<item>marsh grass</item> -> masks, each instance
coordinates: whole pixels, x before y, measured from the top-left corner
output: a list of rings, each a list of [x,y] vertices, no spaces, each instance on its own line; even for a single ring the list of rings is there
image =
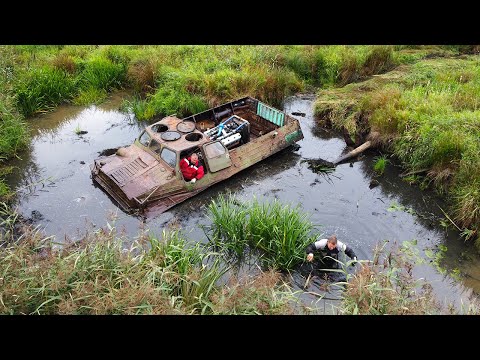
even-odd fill
[[[212,200],[208,207],[208,216],[212,223],[211,232],[209,238],[215,248],[219,248],[231,255],[235,255],[236,258],[242,259],[248,245],[248,234],[246,226],[248,211],[248,205],[239,203],[232,195],[225,196],[222,195]]]
[[[462,231],[469,236],[465,236],[465,240],[475,239],[477,236],[476,244],[480,245],[478,238],[479,233],[480,213],[480,181],[476,180],[475,182],[462,184],[453,190],[454,208],[455,218],[463,227]]]
[[[65,53],[58,53],[53,60],[52,63],[55,68],[62,70],[68,73],[73,74],[76,72],[77,67],[75,61],[73,57]]]
[[[4,180],[5,175],[11,172],[12,167],[7,165],[7,161],[14,156],[20,151],[26,148],[29,142],[28,131],[26,123],[23,120],[22,116],[14,111],[10,104],[12,100],[1,95],[0,96],[0,201],[9,201],[14,194]]]
[[[214,295],[214,301],[217,305],[215,310],[215,314],[224,314],[279,315],[289,315],[294,314],[294,309],[288,302],[296,302],[294,295],[289,287],[283,280],[282,274],[274,270],[268,270],[259,274],[253,278],[246,277],[240,280],[236,277],[232,277],[222,291]]]
[[[208,300],[212,294],[216,289],[215,285],[227,269],[220,269],[220,263],[219,259],[215,259],[207,265],[206,261],[210,254],[202,252],[199,242],[193,246],[188,246],[185,239],[181,237],[178,232],[164,232],[161,240],[153,237],[149,238],[150,250],[141,263],[146,266],[148,270],[146,275],[148,281],[155,285],[163,288],[171,298],[175,298],[187,312],[202,313],[211,312],[212,308]]]
[[[26,123],[19,114],[15,113],[7,103],[3,101],[0,96],[0,161],[9,159],[20,150],[25,148],[29,141]]]
[[[309,219],[309,215],[301,211],[300,206],[293,206],[289,204],[283,204],[277,201],[265,203],[261,203],[255,198],[250,207],[249,216],[247,224],[247,232],[251,235],[250,239],[252,246],[261,250],[264,255],[262,259],[264,264],[268,267],[283,270],[291,269],[304,260],[304,253],[306,245],[314,241],[318,236],[312,233],[315,227]]]
[[[12,193],[9,186],[0,178],[0,201],[8,201],[8,200],[12,195]]]
[[[102,102],[107,98],[108,94],[105,89],[100,89],[93,87],[88,87],[81,90],[75,97],[72,101],[73,104],[78,105],[83,105],[98,104]]]
[[[83,89],[92,88],[99,90],[111,91],[111,90],[119,88],[123,85],[126,75],[126,67],[121,63],[116,63],[107,58],[99,57],[94,57],[86,62],[80,75],[80,79],[79,81]]]
[[[135,118],[139,121],[144,121],[152,118],[156,115],[155,111],[152,107],[148,106],[148,103],[138,95],[134,95],[131,99],[127,99],[123,100],[120,106],[120,110],[124,112],[131,112],[135,114]]]
[[[132,86],[134,90],[139,93],[150,93],[155,90],[155,66],[151,60],[147,59],[142,59],[129,64],[127,71],[127,80]]]
[[[372,126],[372,131],[378,132],[383,138],[383,143],[387,142],[390,138],[396,136],[404,127],[405,121],[406,121],[404,112],[400,111],[405,104],[401,98],[401,89],[394,84],[393,84],[371,92],[363,97],[359,105],[359,109],[362,115],[368,117],[369,126]]]
[[[239,204],[232,195],[225,197],[221,195],[218,200],[214,200],[208,205],[209,217],[212,222],[209,238],[216,247],[240,256],[245,253],[247,246],[252,249],[260,251],[260,257],[262,264],[265,268],[273,268],[285,271],[292,269],[304,260],[304,248],[318,237],[314,233],[315,227],[309,219],[308,214],[302,212],[299,206],[294,207],[289,204],[282,204],[278,201],[261,203],[256,199]]]
[[[372,46],[368,47],[359,47],[359,49],[349,48],[345,52],[343,60],[339,68],[337,80],[338,85],[343,86],[347,84],[368,78],[370,76],[383,73],[390,70],[400,64],[399,59],[394,57],[394,49],[390,46]]]
[[[182,117],[206,110],[208,107],[207,103],[203,100],[201,96],[191,94],[183,90],[177,90],[166,87],[161,89],[160,89],[153,95],[148,98],[145,112],[143,113],[136,114],[137,117],[142,120],[147,119],[150,114],[159,115],[164,115],[177,114],[178,117]],[[134,113],[136,108],[134,107]]]
[[[43,67],[23,74],[15,85],[15,89],[17,105],[21,113],[26,117],[32,116],[37,113],[49,111],[58,105],[71,99],[75,93],[76,85],[75,78],[61,70],[53,69],[49,67]]]
[[[7,202],[0,202],[0,247],[3,242],[8,242],[13,240],[17,232],[17,227],[19,223],[20,217],[17,211],[13,208],[11,204]],[[1,187],[2,183],[0,183],[0,196],[2,189]],[[8,193],[10,189],[6,188],[5,192]]]
[[[222,279],[227,268],[221,265],[221,258],[215,253],[204,252],[201,245],[188,243],[179,231],[164,231],[160,238],[144,233],[136,242],[117,236],[114,226],[90,233],[81,241],[55,245],[51,238],[45,238],[39,230],[29,226],[20,238],[13,242],[4,243],[0,250],[0,312],[4,314],[213,314],[274,313],[288,311],[293,297],[289,288],[282,285],[278,276],[268,272],[240,283],[233,277],[225,286]]]
[[[368,315],[380,315],[387,314],[392,315],[441,314],[441,307],[434,297],[431,285],[422,279],[415,279],[413,275],[413,268],[418,257],[409,246],[402,246],[394,245],[390,250],[386,250],[386,241],[383,246],[375,248],[373,261],[361,261],[355,273],[349,276],[343,296],[340,308],[341,314]]]
[[[394,56],[394,51],[392,46],[372,46],[369,51],[362,66],[362,75],[365,76],[371,76],[371,75],[384,73],[394,68],[398,64],[398,60]]]

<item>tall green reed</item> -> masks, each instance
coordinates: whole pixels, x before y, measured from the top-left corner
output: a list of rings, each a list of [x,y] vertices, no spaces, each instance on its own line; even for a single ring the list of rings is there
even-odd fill
[[[252,249],[260,251],[262,263],[265,267],[286,270],[292,269],[304,259],[305,246],[315,240],[317,236],[314,232],[315,227],[309,219],[308,214],[302,212],[299,206],[293,206],[289,204],[284,205],[277,201],[261,203],[256,199],[241,204],[230,195],[227,199],[221,195],[217,201],[212,201],[208,208],[209,216],[212,221],[211,230],[211,236],[213,243],[239,255],[244,253],[247,245]]]

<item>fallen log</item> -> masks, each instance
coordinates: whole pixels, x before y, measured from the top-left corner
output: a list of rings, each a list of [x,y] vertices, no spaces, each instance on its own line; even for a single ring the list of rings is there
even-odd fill
[[[353,150],[342,156],[333,162],[334,166],[344,161],[356,156],[362,152],[366,150],[371,147],[372,144],[371,141],[366,141],[366,142],[359,146]]]

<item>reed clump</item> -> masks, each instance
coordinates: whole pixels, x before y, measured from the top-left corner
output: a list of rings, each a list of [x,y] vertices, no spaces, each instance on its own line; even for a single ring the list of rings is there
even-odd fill
[[[304,260],[305,247],[318,237],[314,232],[315,226],[309,219],[309,215],[301,211],[298,206],[294,207],[289,204],[282,204],[278,201],[262,203],[256,199],[241,203],[230,195],[226,197],[222,195],[216,200],[212,200],[208,208],[211,221],[210,238],[214,245],[238,256],[243,256],[248,249],[259,251],[263,266],[267,268],[273,268],[284,271],[292,269]]]

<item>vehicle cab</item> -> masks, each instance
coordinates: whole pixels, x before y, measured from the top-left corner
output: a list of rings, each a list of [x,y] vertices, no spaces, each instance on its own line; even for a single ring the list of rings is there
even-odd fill
[[[240,135],[236,136],[231,136],[228,140],[228,133],[224,128],[219,132],[214,128],[204,133],[196,129],[196,125],[194,122],[184,121],[175,117],[167,117],[156,123],[149,126],[139,135],[134,144],[154,157],[165,169],[173,174],[176,179],[184,181],[186,186],[194,187],[192,183],[186,182],[180,169],[180,160],[190,157],[195,152],[199,157],[199,163],[204,166],[205,175],[199,182],[208,177],[208,173],[213,173],[231,166],[231,161],[227,146],[237,140]]]

